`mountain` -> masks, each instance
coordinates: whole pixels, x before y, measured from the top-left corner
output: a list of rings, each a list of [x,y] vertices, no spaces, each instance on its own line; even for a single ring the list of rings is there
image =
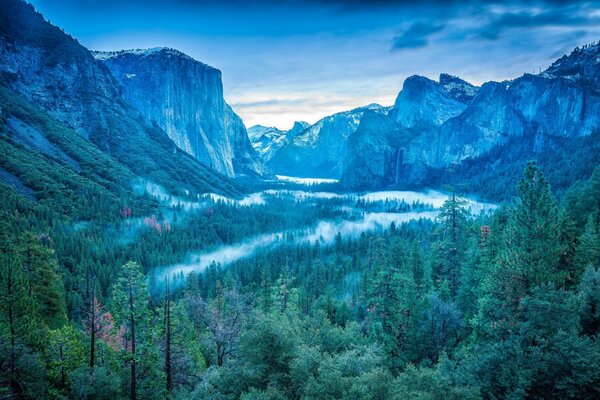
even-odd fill
[[[267,171],[252,147],[242,120],[224,100],[221,74],[219,70],[197,61],[181,52],[170,48],[154,48],[143,50],[129,50],[110,52],[93,52],[94,56],[109,68],[122,90],[122,96],[148,119],[164,130],[177,146],[200,161],[210,166],[217,171],[231,177],[238,175],[264,175]]]
[[[343,162],[343,184],[349,187],[363,188],[372,186],[379,187],[395,184],[408,180],[416,184],[424,183],[422,173],[422,150],[428,147],[437,129],[448,120],[462,113],[477,93],[478,88],[457,77],[446,74],[441,74],[438,82],[422,76],[412,76],[406,79],[393,107],[388,114],[365,114],[355,134],[351,135],[348,144],[349,149]],[[414,167],[409,171],[402,166],[409,161]]]
[[[268,162],[275,154],[278,150],[310,125],[309,123],[296,121],[291,129],[286,131],[273,127],[266,127],[259,124],[248,129],[248,134],[251,142],[255,150],[264,162]]]
[[[502,196],[503,191],[493,183],[515,178],[528,159],[539,159],[547,162],[564,163],[566,170],[552,182],[559,189],[589,175],[599,162],[596,137],[600,126],[600,50],[597,44],[577,49],[567,56],[561,58],[545,71],[537,75],[526,74],[513,80],[501,82],[487,82],[478,89],[457,78],[442,74],[439,84],[420,77],[408,78],[389,117],[364,119],[350,141],[352,145],[343,162],[342,184],[350,188],[381,186],[422,187],[454,182],[470,190],[479,190],[484,176],[490,179],[488,193],[492,197]],[[499,174],[503,178],[494,180],[494,174]],[[581,165],[589,161],[590,166]]]
[[[34,197],[41,190],[60,183],[65,177],[73,177],[69,184],[75,192],[78,179],[74,173],[112,192],[129,189],[132,179],[139,177],[154,181],[173,193],[194,192],[214,192],[239,194],[241,188],[223,175],[215,172],[177,147],[164,131],[151,123],[121,96],[119,85],[106,66],[95,59],[93,55],[73,38],[49,23],[28,3],[18,0],[0,0],[0,82],[3,104],[0,119],[0,130],[4,145],[12,150],[4,152],[0,164],[4,171],[2,181],[13,187],[32,190]],[[35,165],[17,165],[24,160],[35,161]],[[53,166],[45,169],[41,165]],[[43,168],[34,174],[36,168]],[[53,171],[51,176],[44,173]]]
[[[348,137],[357,130],[362,115],[367,111],[373,111],[381,113],[385,113],[389,110],[377,104],[371,104],[366,106],[328,116],[298,133],[293,135],[288,135],[286,142],[271,158],[267,165],[277,174],[306,177],[331,178],[338,178],[341,172],[341,162],[346,154]]]
[[[449,119],[462,113],[478,91],[478,88],[457,77],[446,74],[440,74],[439,83],[422,76],[412,76],[406,79],[390,113],[390,117],[403,127],[423,130],[440,126]]]

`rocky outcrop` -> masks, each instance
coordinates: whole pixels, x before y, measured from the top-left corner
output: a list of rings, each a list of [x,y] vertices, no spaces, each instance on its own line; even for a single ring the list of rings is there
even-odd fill
[[[111,52],[94,52],[95,57],[107,66],[120,85],[123,97],[134,106],[149,120],[155,123],[164,130],[177,146],[203,163],[228,176],[243,175],[264,175],[267,171],[252,147],[242,121],[224,100],[221,74],[219,70],[197,61],[181,52],[167,48],[155,48],[143,50],[130,50]]]
[[[341,182],[348,187],[381,186],[395,185],[417,187],[432,184],[431,176],[437,176],[438,181],[447,181],[462,163],[485,159],[487,164],[493,163],[490,154],[511,159],[513,163],[519,161],[514,155],[518,154],[522,158],[538,158],[566,148],[567,142],[592,135],[600,129],[600,46],[596,44],[576,50],[560,59],[545,71],[537,75],[528,74],[510,81],[486,83],[477,88],[455,77],[442,75],[438,83],[422,77],[410,77],[406,81],[387,120],[382,116],[376,119],[364,118],[358,130],[350,139],[349,153],[345,157]],[[391,161],[396,153],[396,162]],[[470,167],[471,173],[477,169]],[[499,158],[496,163],[504,162]]]
[[[306,177],[331,178],[339,178],[342,170],[342,163],[347,151],[347,141],[351,134],[355,132],[358,127],[363,114],[367,111],[386,113],[388,109],[376,104],[372,104],[367,106],[329,116],[306,128],[296,135],[287,135],[286,142],[269,161],[268,165],[276,174]]]
[[[291,129],[286,131],[273,127],[266,127],[259,124],[248,129],[248,135],[255,150],[264,162],[269,162],[279,149],[299,134],[310,125],[306,122],[300,122],[296,121]]]
[[[438,127],[449,119],[462,113],[477,92],[478,88],[456,77],[446,74],[440,74],[439,83],[421,76],[412,76],[406,79],[402,90],[399,94],[390,113],[391,118],[404,128],[427,129]]]
[[[18,0],[0,0],[0,84],[18,96],[47,112],[53,117],[96,145],[101,150],[120,162],[136,175],[155,181],[173,192],[188,190],[192,192],[212,191],[238,193],[238,186],[222,175],[213,171],[184,152],[180,151],[164,131],[151,123],[122,97],[118,84],[106,66],[95,59],[93,55],[73,38],[49,23],[26,2]],[[43,143],[43,139],[39,137],[28,145],[60,154]]]

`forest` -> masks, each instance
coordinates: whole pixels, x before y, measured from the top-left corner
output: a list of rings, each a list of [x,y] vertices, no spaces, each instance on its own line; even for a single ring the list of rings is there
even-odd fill
[[[90,196],[85,206],[59,215],[62,192],[53,192],[55,204],[35,203],[4,188],[0,222],[1,271],[0,276],[0,398],[55,399],[552,399],[600,398],[600,168],[587,180],[578,182],[556,198],[538,164],[529,162],[516,186],[514,199],[499,206],[493,213],[469,214],[465,199],[456,193],[448,197],[435,220],[420,219],[353,236],[336,235],[334,243],[293,241],[225,265],[213,263],[200,273],[166,275],[158,281],[150,272],[155,268],[179,260],[188,249],[232,242],[248,235],[339,215],[334,207],[260,206],[243,207],[221,203],[190,215],[183,221],[166,223],[155,198],[147,194],[116,202],[110,197]],[[154,214],[130,241],[111,227],[127,224],[128,217]],[[86,214],[100,216],[94,224],[83,222]]]

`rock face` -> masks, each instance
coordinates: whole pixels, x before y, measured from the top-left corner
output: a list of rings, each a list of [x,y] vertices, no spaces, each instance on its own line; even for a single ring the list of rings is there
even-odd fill
[[[270,161],[271,159],[282,146],[286,144],[310,125],[309,123],[296,121],[290,130],[286,131],[273,127],[266,127],[259,124],[248,129],[248,135],[255,150],[264,162]]]
[[[393,108],[390,113],[390,117],[396,122],[405,128],[424,129],[430,129],[440,126],[449,119],[462,113],[477,92],[478,88],[456,77],[442,73],[438,82],[419,76],[412,76],[406,79],[402,90],[397,97]]]
[[[16,95],[48,113],[124,165],[135,175],[153,180],[171,190],[214,191],[236,193],[236,185],[221,174],[216,173],[184,152],[179,150],[164,131],[152,124],[122,97],[118,84],[106,66],[95,59],[91,52],[61,30],[49,23],[27,3],[19,0],[0,0],[0,84]],[[231,124],[237,124],[236,117],[230,116]],[[37,145],[44,147],[42,138],[38,138]]]
[[[164,130],[177,146],[200,161],[228,176],[243,175],[264,175],[266,171],[251,145],[242,120],[237,116],[223,98],[223,89],[220,71],[196,60],[176,50],[167,48],[154,48],[145,50],[129,50],[113,52],[94,52],[94,56],[108,67],[120,85],[123,97],[134,106],[149,120],[155,123]]]
[[[375,103],[367,106],[329,116],[306,128],[297,134],[287,134],[285,143],[271,158],[268,165],[277,174],[305,177],[330,178],[339,178],[342,168],[341,162],[345,157],[347,149],[347,141],[351,134],[355,132],[365,111],[385,113],[389,110]]]
[[[356,132],[349,140],[349,150],[343,162],[341,183],[348,187],[401,186],[421,187],[432,184],[432,176],[439,181],[448,181],[453,170],[465,163],[473,164],[485,159],[486,165],[501,164],[509,158],[514,162],[522,162],[514,155],[519,154],[521,158],[538,158],[566,148],[568,142],[589,136],[600,130],[600,46],[596,44],[577,49],[569,55],[561,58],[545,71],[537,75],[525,75],[510,81],[500,82],[489,82],[477,88],[455,77],[442,74],[438,83],[422,77],[408,77],[388,117],[364,118]]]

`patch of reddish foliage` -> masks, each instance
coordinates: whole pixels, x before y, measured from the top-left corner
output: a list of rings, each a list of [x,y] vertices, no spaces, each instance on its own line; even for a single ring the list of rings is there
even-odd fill
[[[482,243],[486,243],[488,238],[491,232],[491,228],[489,226],[485,225],[483,225],[482,227],[481,225],[480,231],[481,239]]]
[[[160,223],[158,223],[155,215],[152,215],[152,217],[145,217],[144,220],[144,224],[149,227],[156,231],[159,235],[162,235],[162,227]]]
[[[132,209],[129,207],[126,206],[121,209],[120,214],[122,218],[130,218],[132,215]]]

